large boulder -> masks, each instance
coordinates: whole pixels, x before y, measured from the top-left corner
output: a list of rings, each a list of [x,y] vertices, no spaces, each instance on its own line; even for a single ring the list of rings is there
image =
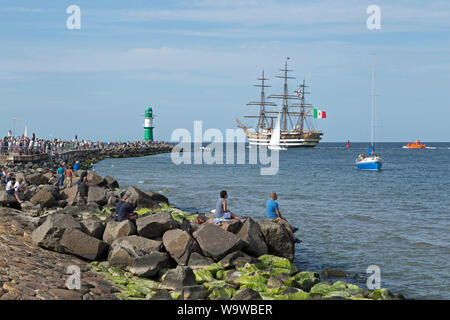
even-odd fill
[[[260,294],[256,291],[252,289],[248,288],[243,288],[239,290],[235,293],[235,294],[231,300],[263,300]]]
[[[15,196],[9,194],[5,191],[4,190],[0,190],[0,206],[8,206],[13,205],[17,203]]]
[[[295,255],[295,248],[293,243],[290,237],[284,226],[269,220],[262,220],[257,222],[258,226],[259,226],[263,236],[268,249],[269,253],[277,256],[284,257],[293,262]]]
[[[107,202],[107,190],[104,188],[96,186],[93,186],[89,188],[89,190],[87,199],[87,203],[92,202],[96,203],[101,206],[105,205]]]
[[[43,174],[39,173],[34,173],[27,175],[25,181],[26,179],[27,184],[32,185],[38,185],[47,184],[49,179],[46,178]]]
[[[49,180],[53,177],[53,173],[52,172],[48,172],[41,175],[48,181],[46,182],[47,184]]]
[[[42,189],[36,193],[30,200],[33,205],[40,205],[45,208],[49,208],[54,206],[58,203],[57,202],[54,196],[48,191],[44,189]]]
[[[132,273],[137,276],[142,277],[151,277],[156,275],[160,270],[165,269],[170,267],[170,259],[167,253],[158,252],[154,251],[144,256],[136,259],[132,263],[127,269]]]
[[[162,251],[163,247],[163,242],[142,237],[135,235],[131,235],[133,236],[126,236],[119,238],[113,242],[112,246],[115,246],[117,244],[121,244],[121,245],[126,243],[128,247],[134,246],[136,249],[138,251],[144,255],[149,253],[153,251]]]
[[[112,244],[115,240],[125,236],[135,235],[136,233],[136,227],[134,223],[129,220],[125,220],[120,222],[112,221],[108,222],[106,226],[105,230],[103,234],[103,241],[109,244]]]
[[[63,214],[54,214],[48,216],[43,224],[42,224],[32,232],[32,240],[34,244],[54,251],[61,252],[65,252],[64,247],[60,243],[60,241],[63,236],[64,232],[68,229],[73,229],[82,230],[82,226],[76,219],[69,215]]]
[[[121,268],[125,268],[132,265],[135,260],[143,256],[135,247],[126,242],[122,244],[120,243],[115,243],[111,246],[111,250],[109,251],[108,260],[110,266]]]
[[[196,241],[187,232],[180,229],[173,229],[164,233],[163,238],[164,247],[171,256],[177,263],[179,265],[187,265],[192,252],[196,252],[200,253],[201,251]]]
[[[88,235],[77,229],[66,229],[59,244],[65,249],[66,253],[67,252],[86,259],[91,261],[101,259],[106,256],[109,247],[106,243],[98,239]]]
[[[34,205],[29,201],[25,201],[20,204],[20,206],[22,211],[25,212],[30,215],[35,216],[39,216],[39,215],[43,210],[41,205]]]
[[[38,191],[43,190],[44,190],[52,194],[53,197],[57,200],[61,199],[60,198],[60,191],[59,186],[54,185],[44,184],[45,185],[40,185]]]
[[[268,249],[264,239],[264,237],[258,224],[251,218],[247,218],[237,235],[243,242],[243,247],[242,251],[246,252],[252,256],[257,257],[268,253]]]
[[[207,291],[204,286],[200,285],[194,285],[181,288],[180,299],[185,300],[201,300],[205,299],[207,292]]]
[[[207,268],[208,267],[214,264],[214,261],[210,258],[204,256],[199,253],[195,252],[192,252],[189,259],[188,264],[189,267],[194,270]]]
[[[90,219],[86,220],[80,221],[83,228],[83,232],[87,233],[86,234],[98,239],[101,240],[103,239],[103,235],[105,228],[105,226],[103,222],[98,219]]]
[[[168,271],[161,283],[160,287],[163,289],[176,290],[180,290],[182,287],[198,285],[195,279],[195,275],[191,268],[186,266],[177,266],[176,268]]]
[[[150,191],[145,192],[151,199],[158,202],[163,203],[169,204],[169,202],[168,198],[161,194]]]
[[[217,226],[213,224],[209,223],[203,223],[199,228],[194,234],[197,241],[204,255],[212,258],[217,261],[221,259],[230,253],[236,251],[240,250],[242,246],[242,242],[235,234],[228,232]]]
[[[111,189],[114,189],[119,188],[119,184],[116,179],[110,176],[105,176],[104,179],[107,187]]]
[[[172,229],[178,228],[178,225],[176,221],[175,222],[169,212],[160,212],[139,218],[136,220],[137,230],[138,234],[143,237],[149,238],[153,238],[162,237],[165,232]]]
[[[78,186],[74,186],[70,188],[66,188],[60,192],[60,198],[66,201],[68,205],[75,205],[77,204],[78,196]]]
[[[159,203],[162,202],[155,199],[154,198],[136,187],[131,186],[126,189],[126,191],[136,202],[137,208],[148,208],[155,209],[160,208]]]
[[[253,264],[261,263],[261,261],[244,253],[241,251],[235,251],[229,254],[219,261],[220,265],[221,265],[226,269],[243,267],[246,263]]]
[[[90,186],[106,186],[106,181],[100,176],[96,173],[91,171],[87,173],[87,180]]]

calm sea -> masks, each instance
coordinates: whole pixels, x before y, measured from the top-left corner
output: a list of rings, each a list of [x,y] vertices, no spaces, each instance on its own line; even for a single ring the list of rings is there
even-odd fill
[[[296,256],[295,263],[299,269],[319,272],[326,268],[333,268],[349,272],[354,277],[346,280],[364,286],[368,265],[378,265],[381,270],[381,286],[388,288],[395,293],[403,293],[407,298],[428,299],[450,299],[450,143],[427,143],[432,149],[414,150],[402,149],[402,143],[378,143],[375,150],[385,161],[381,172],[365,172],[357,169],[354,162],[357,154],[367,150],[367,143],[354,143],[347,149],[344,143],[320,143],[315,149],[291,149],[280,153],[280,166],[278,174],[271,176],[260,175],[260,165],[176,165],[172,163],[170,153],[142,158],[106,159],[96,164],[93,170],[102,175],[111,175],[117,179],[121,187],[134,185],[144,190],[151,190],[166,195],[172,204],[185,210],[207,212],[214,208],[220,191],[224,189],[228,191],[230,209],[238,215],[261,219],[265,218],[265,204],[271,191],[276,191],[281,213],[295,226],[301,228],[296,234],[303,242],[296,245]]]

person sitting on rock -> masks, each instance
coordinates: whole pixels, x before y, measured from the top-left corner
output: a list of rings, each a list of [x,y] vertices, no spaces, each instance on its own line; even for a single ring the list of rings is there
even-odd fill
[[[16,200],[20,203],[24,202],[19,198],[18,192],[16,192],[15,187],[16,181],[15,177],[11,177],[11,178],[10,182],[9,180],[6,186],[6,192],[11,195],[15,196]]]
[[[115,221],[119,221],[118,222],[126,220],[126,219],[131,220],[136,220],[138,216],[138,214],[134,212],[135,207],[133,203],[134,203],[134,201],[131,197],[127,197],[123,202],[125,202],[119,206],[119,210],[117,211],[116,212],[115,217]]]
[[[24,193],[26,189],[25,185],[23,184],[23,180],[22,178],[18,178],[16,183],[14,184],[15,196],[19,203],[25,202],[24,201],[20,199],[20,195]]]
[[[300,241],[294,236],[294,232],[297,231],[297,228],[293,228],[287,221],[287,220],[283,218],[279,210],[278,203],[276,202],[277,198],[277,194],[275,192],[271,192],[270,194],[270,198],[267,202],[266,206],[266,210],[267,218],[271,220],[272,221],[284,226],[289,235],[291,239],[294,243],[299,243]]]
[[[125,202],[126,204],[126,201],[129,197],[129,195],[126,191],[122,196],[120,200],[116,203],[115,212],[115,217],[117,217],[117,215],[121,207]]]
[[[220,197],[217,201],[216,204],[215,217],[214,222],[217,223],[224,222],[230,219],[236,219],[242,222],[245,220],[243,219],[242,219],[234,214],[228,209],[226,200],[228,197],[227,191],[224,190],[220,192]]]

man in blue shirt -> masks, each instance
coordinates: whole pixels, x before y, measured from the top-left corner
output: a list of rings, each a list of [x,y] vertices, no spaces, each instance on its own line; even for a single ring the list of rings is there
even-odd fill
[[[300,241],[294,236],[294,232],[298,230],[297,228],[294,229],[282,216],[279,210],[278,203],[276,202],[277,198],[277,194],[275,192],[271,192],[270,194],[270,198],[267,202],[266,206],[266,210],[267,218],[271,220],[272,221],[284,226],[289,235],[291,239],[294,243],[299,243]]]
[[[74,172],[79,170],[81,167],[81,163],[80,165],[79,161],[76,161],[73,167],[73,170]]]

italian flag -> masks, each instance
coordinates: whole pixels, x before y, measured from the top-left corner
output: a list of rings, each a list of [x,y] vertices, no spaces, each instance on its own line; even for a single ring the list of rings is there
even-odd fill
[[[326,118],[326,113],[327,112],[323,111],[317,109],[313,109],[313,117],[316,118]]]

